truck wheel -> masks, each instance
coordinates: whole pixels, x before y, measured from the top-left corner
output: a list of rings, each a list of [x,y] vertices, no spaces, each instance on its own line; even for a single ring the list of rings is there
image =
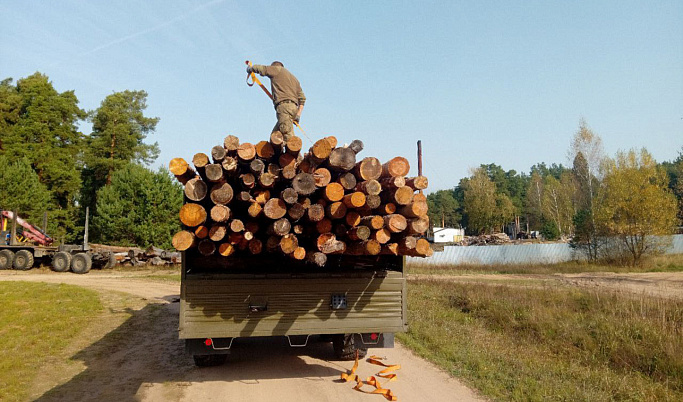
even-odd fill
[[[71,270],[75,273],[80,274],[84,274],[90,271],[92,264],[92,260],[90,256],[86,253],[80,253],[73,256],[71,263]]]
[[[29,270],[33,267],[34,261],[34,256],[30,251],[26,250],[18,250],[15,256],[13,265],[15,269],[20,270]]]
[[[66,252],[63,251],[55,253],[53,257],[51,267],[52,270],[56,272],[64,272],[68,271],[71,263],[71,255]]]
[[[358,350],[358,354],[359,358],[364,358],[367,353],[367,348],[356,347],[353,334],[338,334],[333,336],[332,342],[335,355],[339,360],[347,360],[345,361],[355,360],[356,350]]]
[[[210,355],[193,355],[194,361],[196,366],[201,367],[206,367],[219,366],[225,363],[227,358],[227,354],[214,354]]]
[[[13,252],[9,250],[0,250],[0,270],[11,269],[15,257]]]

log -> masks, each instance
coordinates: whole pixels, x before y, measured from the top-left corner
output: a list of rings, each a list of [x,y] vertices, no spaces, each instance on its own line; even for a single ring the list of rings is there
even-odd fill
[[[263,210],[262,206],[256,202],[252,202],[249,206],[247,212],[250,217],[255,218],[260,216]]]
[[[201,180],[201,178],[197,177],[190,180],[185,184],[184,193],[187,198],[192,201],[200,201],[204,199],[207,193],[208,188],[205,182]]]
[[[247,191],[242,191],[237,194],[237,200],[241,202],[248,202],[253,200],[251,193]]]
[[[380,178],[379,181],[382,186],[388,189],[394,189],[404,187],[406,183],[406,180],[404,176],[398,176],[396,177],[390,177]]]
[[[173,175],[174,174],[178,181],[184,185],[190,180],[196,176],[196,173],[183,158],[173,158],[169,164],[169,169]]]
[[[381,254],[398,255],[399,255],[399,247],[398,243],[388,243],[384,245],[383,244]]]
[[[198,204],[192,203],[185,203],[181,208],[179,212],[179,216],[181,221],[183,225],[190,227],[194,227],[198,226],[202,224],[206,221],[207,215],[206,211],[204,207]]]
[[[287,212],[287,208],[285,202],[278,198],[271,198],[265,205],[263,209],[264,214],[267,218],[272,219],[279,219],[283,217]]]
[[[305,209],[307,209],[311,206],[312,202],[311,202],[310,198],[305,197],[298,201],[300,202]]]
[[[366,195],[362,192],[358,191],[350,194],[345,195],[343,198],[343,202],[346,207],[351,209],[363,207],[366,202]]]
[[[252,240],[254,238],[254,234],[253,233],[249,231],[245,231],[243,234],[244,239],[248,241]]]
[[[361,243],[365,253],[365,255],[379,255],[382,249],[382,246],[378,241],[371,239]]]
[[[271,163],[267,165],[266,172],[272,175],[276,178],[280,177],[281,170],[282,170],[278,164],[274,163]]]
[[[181,230],[174,235],[172,239],[172,244],[175,249],[179,251],[183,251],[187,250],[192,247],[196,244],[196,238],[194,234],[190,232],[185,230]]]
[[[407,221],[405,217],[399,214],[392,214],[384,216],[385,226],[386,229],[393,233],[399,233],[407,228]]]
[[[401,214],[408,218],[416,218],[423,217],[427,216],[428,210],[428,204],[425,202],[414,202],[403,207],[399,210]]]
[[[250,253],[254,255],[259,255],[262,251],[263,245],[261,241],[261,240],[254,238],[248,242],[248,248]]]
[[[212,240],[206,239],[202,239],[199,243],[197,247],[199,253],[205,256],[209,256],[213,254],[216,250],[216,247]]]
[[[323,253],[318,251],[308,251],[307,254],[306,259],[307,261],[320,267],[322,267],[326,264],[327,260],[327,256]]]
[[[413,202],[427,202],[427,196],[424,194],[420,192],[419,193],[415,193],[413,196]]]
[[[267,229],[267,233],[271,235],[282,236],[290,232],[291,228],[291,224],[289,220],[285,218],[281,218],[273,222]]]
[[[362,192],[368,195],[378,195],[382,192],[382,187],[378,181],[374,179],[370,179],[357,184],[355,190]]]
[[[215,224],[213,225],[212,225],[209,231],[209,239],[216,242],[220,241],[224,239],[227,233],[227,229],[225,225],[223,224]]]
[[[326,186],[330,183],[331,179],[331,174],[329,170],[325,168],[319,168],[314,171],[313,175],[315,180],[315,185],[320,188]]]
[[[297,167],[300,172],[305,173],[310,173],[312,174],[317,166],[317,164],[312,162],[310,159],[307,158],[299,162]]]
[[[215,164],[220,162],[226,157],[227,153],[226,149],[222,146],[221,145],[217,145],[212,148],[211,153],[212,158]]]
[[[273,174],[267,172],[262,174],[259,178],[259,183],[261,187],[266,188],[271,188],[274,186],[276,178]]]
[[[348,173],[343,173],[338,176],[337,182],[342,185],[342,187],[346,190],[352,190],[356,187],[357,183],[356,177],[355,177],[353,173],[349,173],[347,172]]]
[[[409,173],[410,165],[407,159],[399,156],[392,159],[383,165],[382,173],[382,177],[390,177],[405,176]]]
[[[209,228],[203,225],[199,225],[194,229],[194,233],[197,238],[199,239],[203,239],[207,237],[208,237],[209,232]]]
[[[362,224],[369,227],[374,230],[376,230],[380,229],[384,227],[384,220],[382,216],[374,215],[370,215],[372,216],[364,216],[361,220],[361,224]]]
[[[399,251],[403,253],[407,253],[411,250],[414,250],[416,246],[417,242],[417,238],[413,236],[405,236],[398,241],[399,249]]]
[[[325,216],[325,209],[322,205],[318,204],[311,204],[307,210],[307,215],[308,219],[312,222],[318,222],[324,218]]]
[[[364,145],[362,141],[360,140],[354,140],[349,144],[348,148],[350,148],[356,155],[364,149]]]
[[[289,166],[296,166],[296,157],[290,154],[285,153],[279,156],[278,161],[279,166],[282,168]]]
[[[270,199],[270,191],[268,190],[256,190],[258,191],[254,191],[254,193],[253,200],[260,205],[265,205]]]
[[[302,142],[301,138],[296,136],[291,136],[286,142],[287,153],[294,155],[298,155],[302,148],[303,143]]]
[[[348,211],[345,217],[345,221],[346,223],[349,227],[353,227],[358,226],[361,222],[361,216],[358,212],[354,211]]]
[[[329,157],[328,163],[331,169],[336,172],[347,172],[354,168],[356,164],[356,155],[352,149],[348,148],[335,148],[330,152]]]
[[[281,251],[285,254],[291,254],[299,247],[298,242],[296,235],[290,233],[283,236],[282,237],[279,244]]]
[[[226,150],[227,154],[231,155],[235,155],[239,147],[239,141],[238,137],[231,135],[227,135],[229,136],[226,136],[223,143]]]
[[[393,214],[396,212],[397,208],[395,204],[393,203],[387,203],[385,204],[380,206],[379,211],[380,214],[387,215]]]
[[[243,143],[238,146],[237,151],[237,155],[240,160],[244,162],[249,162],[256,157],[256,150],[253,144],[249,143]]]
[[[238,160],[235,158],[230,156],[226,156],[221,163],[222,166],[226,173],[230,175],[232,175],[237,172],[238,166]]]
[[[230,203],[233,197],[233,188],[227,183],[223,182],[214,185],[211,190],[210,198],[212,202],[216,204],[220,204],[224,205]]]
[[[234,254],[235,250],[235,249],[234,245],[228,242],[224,243],[221,243],[218,248],[218,252],[221,256],[226,257],[230,256],[230,255]]]
[[[323,190],[323,196],[326,201],[334,202],[342,200],[344,196],[344,189],[342,185],[338,183],[334,182],[328,184]]]
[[[230,221],[230,226],[229,224],[230,230],[234,233],[238,233],[244,231],[245,227],[245,226],[242,220],[238,219],[234,219]]]
[[[366,204],[367,208],[371,209],[375,209],[380,207],[381,205],[381,197],[378,195],[367,195],[366,198]]]
[[[318,250],[324,254],[341,253],[346,249],[346,245],[344,242],[337,240],[335,235],[331,233],[325,233],[318,236],[316,243]]]
[[[320,163],[325,160],[331,155],[332,149],[329,142],[328,143],[324,138],[315,142],[308,152],[310,156],[315,162]]]
[[[371,229],[366,226],[357,226],[348,230],[347,235],[351,240],[368,240],[371,234]]]
[[[296,203],[298,200],[298,193],[293,188],[289,187],[285,189],[280,193],[280,198],[286,203],[290,205]]]
[[[400,187],[402,188],[393,189],[382,193],[386,201],[400,205],[408,205],[412,201],[413,195],[413,190],[409,187]]]
[[[331,220],[327,218],[324,218],[316,223],[316,228],[317,232],[321,234],[331,232],[332,230],[333,225]]]
[[[304,260],[306,256],[306,249],[300,246],[296,248],[295,251],[290,254],[291,257],[297,260]]]
[[[215,205],[211,208],[210,215],[211,219],[215,222],[220,223],[224,223],[228,221],[231,215],[231,211],[229,207],[223,205],[217,204],[219,205]]]
[[[274,148],[269,141],[259,141],[255,146],[255,151],[257,156],[263,159],[270,160],[275,154]]]
[[[289,166],[284,166],[281,171],[280,174],[283,179],[291,180],[296,176],[297,172],[296,166],[294,165],[287,165]]]
[[[202,153],[198,153],[193,156],[192,162],[197,169],[203,170],[206,165],[209,164],[209,158],[206,154]]]
[[[294,221],[298,221],[300,219],[306,214],[306,210],[303,206],[303,205],[299,203],[295,203],[289,208],[287,213],[290,218]]]
[[[238,245],[244,241],[244,237],[242,233],[230,233],[228,236],[228,241],[229,243],[234,245]]]
[[[292,181],[292,187],[296,190],[298,194],[303,195],[310,195],[316,190],[315,179],[313,175],[309,173],[298,173]]]
[[[240,180],[244,188],[253,188],[255,185],[255,176],[251,173],[248,173],[240,175]]]
[[[408,219],[408,226],[405,233],[411,235],[422,235],[428,230],[429,226],[429,219],[426,217],[422,217],[420,218],[412,219]]]
[[[382,173],[382,165],[378,158],[372,157],[366,157],[361,161],[356,164],[354,170],[355,175],[365,181],[371,180],[375,180],[379,179]]]
[[[347,211],[347,208],[344,203],[340,202],[336,202],[329,204],[326,208],[326,216],[332,219],[340,219],[344,217]]]
[[[253,159],[249,164],[249,168],[252,173],[256,176],[260,176],[265,170],[265,163],[260,159]]]
[[[415,249],[417,255],[420,256],[429,256],[431,251],[433,254],[433,251],[430,244],[426,239],[422,238],[421,238],[417,240],[417,241]]]
[[[274,150],[278,150],[278,152],[281,151],[284,143],[284,138],[283,134],[279,131],[275,131],[271,133],[270,138],[270,143],[272,146]]]
[[[323,138],[330,144],[331,148],[335,148],[337,146],[338,142],[337,138],[334,136],[330,136]]]
[[[407,178],[405,182],[406,186],[412,187],[411,188],[416,191],[419,190],[423,190],[427,188],[428,186],[428,178],[424,176],[416,176],[418,177]]]
[[[386,228],[382,228],[372,233],[371,236],[372,239],[377,241],[381,244],[385,244],[389,242],[391,238],[391,232]]]

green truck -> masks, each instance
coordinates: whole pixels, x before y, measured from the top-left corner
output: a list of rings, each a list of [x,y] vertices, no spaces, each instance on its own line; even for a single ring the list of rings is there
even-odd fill
[[[253,337],[286,337],[291,347],[305,347],[313,337],[330,341],[336,358],[343,360],[354,360],[357,350],[362,358],[368,348],[393,347],[394,333],[407,331],[406,302],[406,282],[404,274],[404,257],[389,255],[369,256],[329,255],[325,268],[273,254],[225,258],[218,255],[203,256],[194,249],[184,252],[182,262],[179,337],[185,340],[186,349],[198,366],[220,365],[224,362],[236,338]]]

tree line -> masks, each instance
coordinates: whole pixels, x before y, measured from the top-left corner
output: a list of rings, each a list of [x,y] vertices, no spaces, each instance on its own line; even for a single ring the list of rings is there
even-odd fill
[[[40,225],[44,211],[49,215],[47,232],[59,241],[74,242],[83,234],[86,206],[91,214],[90,241],[122,245],[170,247],[170,238],[180,228],[174,213],[182,205],[182,189],[164,168],[154,172],[146,167],[157,159],[159,152],[158,143],[146,144],[147,136],[155,132],[159,118],[145,116],[147,92],[127,90],[113,93],[105,97],[97,109],[89,111],[83,110],[74,91],[58,92],[46,75],[39,72],[16,81],[10,78],[0,81],[0,209],[14,210],[35,225]],[[86,133],[81,132],[90,123]]]
[[[568,238],[573,246],[582,251],[592,260],[600,259],[622,263],[638,263],[644,254],[660,252],[666,244],[653,235],[672,234],[683,218],[683,147],[674,161],[657,163],[647,149],[620,151],[612,158],[605,155],[600,137],[582,119],[567,152],[573,166],[540,163],[532,166],[528,174],[505,169],[495,164],[483,164],[474,169],[451,190],[440,190],[428,195],[430,220],[436,226],[465,227],[467,233],[473,235],[502,231],[514,234],[538,230],[546,239]]]

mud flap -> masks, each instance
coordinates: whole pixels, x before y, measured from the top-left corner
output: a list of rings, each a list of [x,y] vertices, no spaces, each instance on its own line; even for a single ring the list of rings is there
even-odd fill
[[[358,334],[357,332],[354,336],[354,340],[356,347],[365,348],[394,348],[394,333],[364,333]]]

